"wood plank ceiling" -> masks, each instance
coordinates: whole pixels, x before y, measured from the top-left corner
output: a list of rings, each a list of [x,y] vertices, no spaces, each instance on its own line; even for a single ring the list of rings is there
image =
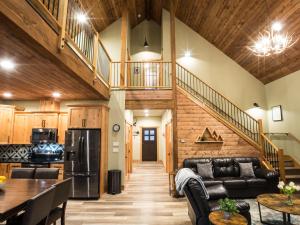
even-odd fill
[[[253,55],[247,48],[262,30],[273,21],[281,21],[284,25],[284,31],[293,34],[296,38],[300,33],[300,0],[178,0],[176,12],[176,17],[194,30],[211,43],[264,83],[268,83],[296,71],[300,69],[300,40],[291,48],[281,54],[267,57],[258,57]],[[113,22],[121,17],[122,5],[125,1],[117,0],[82,0],[83,4],[90,13],[96,27],[98,31],[102,31]],[[161,8],[169,9],[169,0],[128,0],[130,15],[131,26],[135,26],[146,18],[155,20],[159,25],[161,22]]]
[[[92,19],[93,24],[94,24],[96,29],[100,32],[102,31],[111,24],[120,18],[122,14],[122,10],[123,4],[127,1],[123,0],[81,0],[82,3],[86,11]],[[135,26],[141,22],[146,19],[151,19],[161,25],[162,0],[128,0],[129,15],[130,19],[131,27]]]
[[[100,99],[102,98],[100,94],[90,88],[89,86],[63,70],[54,62],[44,55],[42,55],[34,48],[39,48],[38,44],[29,41],[29,38],[8,20],[0,14],[0,21],[6,21],[0,24],[0,57],[3,58],[8,57],[13,58],[17,65],[15,71],[5,71],[0,69],[0,99],[4,99],[2,95],[5,92],[11,92],[13,95],[12,99],[17,100],[32,100],[46,98],[51,98],[54,91],[61,93],[61,99]]]
[[[279,21],[284,24],[284,30],[295,37],[299,37],[300,33],[300,0],[204,0],[179,0],[176,13],[176,17],[190,27],[215,46],[264,83],[268,83],[296,71],[300,69],[300,41],[281,54],[267,57],[258,57],[252,54],[247,48],[257,36],[260,32],[274,21]]]

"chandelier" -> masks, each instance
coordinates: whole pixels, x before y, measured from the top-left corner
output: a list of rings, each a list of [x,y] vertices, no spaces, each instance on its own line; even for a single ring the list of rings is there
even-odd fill
[[[297,40],[293,40],[293,36],[282,32],[282,24],[278,22],[274,22],[276,23],[273,23],[270,30],[266,30],[259,34],[256,40],[252,46],[248,47],[255,55],[260,56],[267,56],[281,53],[291,46],[296,43]]]

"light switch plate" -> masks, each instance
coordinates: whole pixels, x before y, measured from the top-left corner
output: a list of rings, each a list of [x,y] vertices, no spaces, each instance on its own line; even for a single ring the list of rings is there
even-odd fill
[[[119,147],[119,142],[113,142],[113,147]]]
[[[113,153],[118,153],[119,152],[119,148],[117,147],[113,147]]]

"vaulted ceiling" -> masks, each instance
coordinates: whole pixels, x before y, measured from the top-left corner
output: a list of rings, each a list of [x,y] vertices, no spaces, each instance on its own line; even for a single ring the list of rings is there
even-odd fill
[[[296,37],[300,35],[300,0],[178,0],[176,11],[176,17],[190,27],[249,72],[264,83],[268,83],[298,70],[300,70],[300,40],[289,49],[282,53],[277,55],[265,57],[258,57],[252,54],[247,48],[257,36],[259,32],[263,30],[268,25],[274,21],[281,21],[284,25],[284,30]],[[98,31],[102,31],[113,22],[121,17],[122,11],[122,4],[126,1],[118,0],[82,0],[85,7],[91,14],[91,16]],[[169,0],[128,0],[130,21],[133,27],[145,19],[152,19],[161,24],[161,12],[162,8],[169,9]]]

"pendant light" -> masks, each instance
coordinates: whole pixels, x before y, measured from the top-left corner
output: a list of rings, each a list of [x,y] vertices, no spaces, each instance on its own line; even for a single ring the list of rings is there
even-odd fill
[[[146,36],[145,37],[144,46],[145,48],[149,47],[149,44],[148,44]]]

